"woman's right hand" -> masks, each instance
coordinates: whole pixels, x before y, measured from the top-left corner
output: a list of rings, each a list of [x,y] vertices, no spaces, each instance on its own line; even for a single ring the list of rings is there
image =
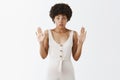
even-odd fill
[[[44,39],[45,36],[40,27],[38,27],[37,30],[36,35],[39,43],[42,43]]]

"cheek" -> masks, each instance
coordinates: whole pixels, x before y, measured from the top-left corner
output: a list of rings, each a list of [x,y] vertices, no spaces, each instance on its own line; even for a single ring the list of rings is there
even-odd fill
[[[62,22],[65,24],[68,22],[66,21]]]

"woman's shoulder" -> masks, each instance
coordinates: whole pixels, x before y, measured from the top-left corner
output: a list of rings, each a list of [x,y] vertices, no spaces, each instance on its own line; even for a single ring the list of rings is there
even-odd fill
[[[77,31],[71,29],[67,29],[71,32],[73,32],[73,36],[74,35],[78,34]]]
[[[73,30],[70,31],[73,32],[73,38],[76,39],[78,35],[77,31]]]

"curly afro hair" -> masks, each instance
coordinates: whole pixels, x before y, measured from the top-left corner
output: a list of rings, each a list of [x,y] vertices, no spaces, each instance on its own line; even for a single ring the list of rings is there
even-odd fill
[[[72,10],[68,4],[62,3],[58,3],[53,6],[51,8],[49,15],[52,19],[53,23],[54,21],[55,16],[59,15],[60,14],[67,16],[67,21],[69,21],[72,15]]]

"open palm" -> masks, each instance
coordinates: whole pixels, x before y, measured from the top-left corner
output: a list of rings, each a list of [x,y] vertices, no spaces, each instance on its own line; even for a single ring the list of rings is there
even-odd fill
[[[85,41],[86,35],[87,32],[86,32],[84,27],[82,27],[80,31],[80,34],[78,38],[80,43],[81,41],[83,43]]]
[[[37,36],[38,42],[41,42],[39,43],[43,42],[45,36],[40,27],[38,27],[36,34]]]

